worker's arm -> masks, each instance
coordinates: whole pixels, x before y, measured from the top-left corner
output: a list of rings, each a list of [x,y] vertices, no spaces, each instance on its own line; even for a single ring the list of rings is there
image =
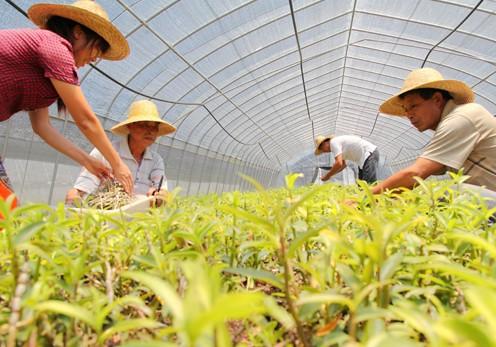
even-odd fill
[[[133,189],[133,180],[132,175],[129,169],[124,163],[112,146],[100,122],[92,110],[79,86],[60,81],[52,78],[51,81],[58,94],[63,101],[76,124],[84,135],[100,152],[111,165],[113,173],[117,180],[121,182],[129,194]]]
[[[49,145],[58,151],[66,155],[88,169],[93,174],[98,177],[104,177],[110,174],[109,168],[102,162],[92,157],[80,148],[66,138],[55,128],[51,124],[48,111],[48,107],[29,111],[30,120],[33,131],[38,135]]]
[[[326,181],[328,180],[334,175],[340,172],[346,167],[346,163],[343,158],[342,154],[339,154],[339,155],[335,157],[335,160],[333,165],[329,172],[323,176],[321,178],[322,181]]]
[[[424,158],[418,158],[414,164],[394,174],[373,188],[371,193],[378,194],[382,192],[382,191],[402,187],[410,189],[414,187],[417,183],[414,177],[418,177],[425,179],[432,175],[441,174],[446,171],[446,166],[440,163]]]

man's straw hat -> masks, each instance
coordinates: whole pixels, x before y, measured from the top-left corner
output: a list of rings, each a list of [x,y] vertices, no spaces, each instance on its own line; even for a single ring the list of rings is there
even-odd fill
[[[145,121],[149,122],[150,121],[159,123],[159,130],[157,135],[160,136],[168,134],[173,132],[177,129],[174,126],[160,118],[156,105],[152,102],[147,100],[140,100],[132,103],[129,109],[128,114],[128,119],[114,126],[111,130],[114,134],[121,135],[127,135],[129,132],[127,125],[132,123]]]
[[[108,50],[102,56],[103,59],[112,60],[120,60],[129,55],[130,50],[126,39],[118,29],[111,23],[107,14],[103,8],[93,0],[79,0],[71,4],[57,4],[41,3],[32,5],[28,10],[28,15],[32,22],[41,28],[45,28],[49,18],[53,16],[58,16],[72,20],[92,30],[104,39],[110,46]]]
[[[318,135],[315,139],[315,149],[314,153],[315,155],[319,155],[324,152],[319,148],[322,143],[327,140],[331,140],[333,137],[332,135],[326,136]]]
[[[430,88],[444,90],[449,92],[453,98],[453,101],[457,104],[462,104],[469,103],[474,101],[474,92],[465,83],[455,80],[445,80],[441,74],[437,70],[430,68],[422,68],[411,71],[405,79],[403,86],[399,92],[384,102],[379,108],[380,112],[391,115],[400,116],[407,116],[399,97],[400,95],[409,91],[417,89]]]

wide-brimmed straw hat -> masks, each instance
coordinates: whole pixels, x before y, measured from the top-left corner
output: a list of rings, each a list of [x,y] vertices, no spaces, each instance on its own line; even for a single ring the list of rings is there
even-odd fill
[[[404,93],[417,89],[430,88],[444,90],[449,92],[453,98],[453,101],[457,104],[462,104],[469,103],[474,101],[474,94],[470,87],[458,80],[446,80],[437,70],[430,68],[422,68],[411,71],[406,78],[400,91],[396,94],[384,102],[379,108],[380,112],[391,115],[402,116],[406,116],[406,113],[403,107],[399,96]]]
[[[49,18],[53,16],[58,16],[72,20],[88,28],[96,33],[100,36],[108,43],[110,47],[102,56],[103,59],[112,60],[120,60],[128,56],[130,51],[128,43],[126,39],[122,34],[111,22],[107,14],[103,8],[93,0],[79,0],[71,4],[59,4],[41,3],[32,5],[28,10],[28,15],[33,23],[42,28],[46,28],[46,24]]]
[[[177,129],[174,126],[160,118],[156,105],[152,102],[147,100],[140,100],[132,103],[129,109],[128,114],[128,119],[118,124],[111,128],[111,130],[114,134],[121,135],[125,135],[129,134],[129,130],[127,125],[137,122],[144,122],[142,121],[151,122],[155,122],[159,123],[159,130],[157,136],[162,136],[173,132]]]
[[[331,135],[327,136],[319,135],[315,138],[315,149],[314,153],[315,155],[319,155],[324,152],[320,149],[320,145],[327,140],[331,140],[333,136]]]

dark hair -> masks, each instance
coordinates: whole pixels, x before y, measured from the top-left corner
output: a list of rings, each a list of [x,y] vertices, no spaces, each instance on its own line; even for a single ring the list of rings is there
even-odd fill
[[[58,16],[51,16],[48,20],[46,24],[46,29],[51,31],[55,33],[69,41],[73,46],[75,41],[73,35],[75,26],[79,25],[81,29],[84,33],[87,39],[87,46],[92,47],[97,47],[104,54],[110,47],[109,43],[99,35],[92,30],[81,24],[73,20]],[[58,98],[57,102],[58,110],[59,114],[64,113],[66,108],[61,98]]]
[[[110,47],[109,43],[99,35],[92,30],[81,24],[77,22],[63,17],[57,16],[53,16],[48,19],[46,25],[46,29],[56,33],[66,39],[72,44],[74,44],[73,30],[76,25],[79,25],[84,33],[88,41],[88,45],[95,46],[104,54]]]
[[[420,88],[422,89],[417,89],[411,90],[401,94],[398,96],[400,100],[403,100],[406,96],[414,94],[418,94],[422,99],[426,100],[431,99],[433,95],[437,92],[441,93],[443,97],[446,101],[454,98],[452,96],[448,91],[439,89],[431,88]]]

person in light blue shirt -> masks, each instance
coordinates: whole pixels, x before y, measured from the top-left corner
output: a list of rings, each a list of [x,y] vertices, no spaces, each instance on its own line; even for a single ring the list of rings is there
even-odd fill
[[[165,176],[164,161],[158,153],[149,148],[159,136],[165,135],[175,131],[175,127],[160,118],[156,105],[152,101],[140,100],[131,104],[127,119],[112,128],[112,132],[123,137],[111,143],[123,161],[128,166],[134,177],[134,194],[149,195],[156,194],[160,184],[161,191],[167,192],[167,180]],[[100,179],[83,168],[73,187],[66,195],[66,203],[71,204],[74,200],[92,194],[100,185]],[[96,148],[89,155],[105,162],[103,156]],[[159,197],[161,192],[157,192]]]

